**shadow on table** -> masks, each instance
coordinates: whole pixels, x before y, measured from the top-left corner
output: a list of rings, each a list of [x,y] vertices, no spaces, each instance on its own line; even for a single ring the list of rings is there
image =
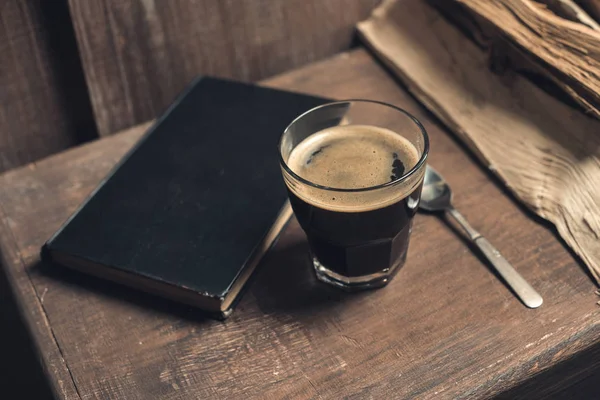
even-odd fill
[[[0,328],[0,354],[2,354],[0,361],[0,398],[6,398],[9,393],[18,394],[18,398],[42,400],[53,398],[51,390],[46,380],[37,355],[33,347],[33,341],[28,330],[23,321],[5,276],[3,267],[0,262]]]
[[[196,323],[205,323],[212,320],[204,313],[200,309],[155,295],[151,294],[119,284],[58,265],[40,261],[31,267],[31,273],[41,274],[49,278],[61,281],[63,284],[77,288],[77,290],[84,290],[92,292],[99,296],[121,300],[140,308],[149,309],[160,314],[173,316]]]
[[[495,397],[494,400],[542,399],[553,400],[568,400],[572,399],[585,400],[599,399],[600,365],[600,341],[587,350],[556,365],[550,369],[536,375],[515,387]]]
[[[297,240],[284,246],[276,246],[265,258],[254,283],[250,289],[260,308],[265,313],[275,313],[280,312],[289,314],[314,316],[319,313],[328,312],[333,308],[340,306],[346,306],[352,302],[359,301],[373,291],[349,293],[318,281],[315,275],[309,255],[308,245],[305,240]]]
[[[317,281],[308,254],[308,246],[297,226],[297,230],[292,229],[291,236],[300,240],[287,241],[283,246],[276,246],[268,252],[252,278],[247,284],[237,308],[232,317],[240,321],[249,316],[255,317],[264,314],[280,313],[311,316],[351,302],[358,301],[371,292],[348,293]],[[31,273],[43,275],[51,279],[59,281],[78,290],[90,291],[100,296],[117,299],[154,312],[177,317],[196,323],[203,324],[214,320],[200,310],[200,309],[90,275],[55,264],[40,262],[31,267]]]

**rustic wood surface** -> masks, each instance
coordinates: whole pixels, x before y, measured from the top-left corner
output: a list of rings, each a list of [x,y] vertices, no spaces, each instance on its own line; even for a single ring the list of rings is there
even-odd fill
[[[490,69],[499,74],[504,74],[508,71],[516,71],[532,80],[546,91],[573,107],[580,109],[583,113],[588,113],[591,106],[589,102],[579,95],[570,82],[562,80],[560,76],[551,72],[548,67],[521,47],[517,45],[505,36],[501,29],[496,28],[484,18],[469,11],[467,7],[457,2],[450,2],[443,0],[428,0],[437,10],[443,13],[444,17],[460,28],[463,33],[489,55]],[[563,9],[562,17],[570,20],[577,18],[580,23],[589,24],[589,15],[582,11],[578,14],[572,15],[568,19]],[[572,0],[539,0],[545,3],[563,4]]]
[[[498,30],[499,34],[527,53],[529,57],[546,70],[557,82],[561,82],[575,101],[579,103],[592,115],[600,119],[600,82],[597,78],[600,74],[600,32],[578,22],[569,21],[551,11],[545,6],[531,0],[457,0],[477,18],[485,21]]]
[[[581,23],[595,30],[600,30],[600,25],[587,13],[585,9],[581,7],[573,0],[538,0],[542,3],[551,11],[559,16],[568,20]]]
[[[316,282],[310,269],[304,235],[294,220],[264,261],[244,298],[230,319],[220,322],[203,318],[198,311],[55,266],[40,265],[38,249],[143,132],[145,126],[86,145],[0,176],[0,240],[5,266],[59,398],[77,399],[222,398],[293,399],[326,398],[485,398],[532,384],[537,373],[558,381],[551,371],[584,354],[592,358],[559,376],[565,386],[586,378],[599,368],[600,312],[592,280],[549,228],[515,203],[489,174],[361,48],[266,81],[265,85],[339,98],[366,98],[382,100],[404,107],[423,121],[431,136],[431,163],[441,171],[455,190],[455,203],[477,230],[483,232],[545,298],[544,306],[534,311],[524,307],[470,249],[457,230],[434,215],[417,215],[406,266],[386,289],[349,295]]]
[[[67,6],[40,0],[27,1],[15,0],[3,0],[0,5],[0,172],[39,159],[96,136],[92,113],[85,87],[85,82],[77,56],[77,49]]]
[[[184,86],[199,73],[249,81],[253,81],[315,61],[349,48],[353,37],[355,23],[367,17],[379,0],[183,0],[171,1],[69,0],[70,7],[100,135],[107,135],[155,117],[165,109]]]
[[[600,0],[576,0],[576,2],[582,6],[587,12],[589,14],[597,21],[600,21]]]

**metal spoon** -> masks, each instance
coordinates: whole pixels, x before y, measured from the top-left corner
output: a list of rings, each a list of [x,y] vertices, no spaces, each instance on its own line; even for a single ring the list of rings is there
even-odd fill
[[[465,218],[452,206],[451,202],[452,194],[449,186],[438,173],[431,167],[427,166],[424,181],[420,203],[420,208],[427,211],[434,212],[444,212],[453,217],[456,221],[465,231],[473,242],[481,251],[504,280],[525,305],[530,308],[536,308],[543,304],[543,299],[525,280],[487,239],[469,225]]]

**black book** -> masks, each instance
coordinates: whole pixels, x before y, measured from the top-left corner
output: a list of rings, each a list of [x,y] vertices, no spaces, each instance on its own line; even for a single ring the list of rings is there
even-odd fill
[[[219,317],[227,317],[260,259],[275,240],[292,213],[288,203],[279,165],[278,140],[286,126],[299,114],[328,100],[319,98],[220,79],[203,77],[194,81],[48,242],[42,248],[42,259],[196,306]]]

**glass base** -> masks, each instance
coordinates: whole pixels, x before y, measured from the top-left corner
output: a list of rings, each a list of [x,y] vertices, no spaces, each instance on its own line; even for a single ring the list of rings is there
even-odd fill
[[[329,269],[319,262],[317,258],[313,256],[313,267],[314,267],[317,279],[323,282],[337,287],[349,292],[366,290],[380,288],[386,286],[404,264],[405,260],[405,254],[396,265],[386,270],[368,275],[355,277],[347,277],[339,274]]]

